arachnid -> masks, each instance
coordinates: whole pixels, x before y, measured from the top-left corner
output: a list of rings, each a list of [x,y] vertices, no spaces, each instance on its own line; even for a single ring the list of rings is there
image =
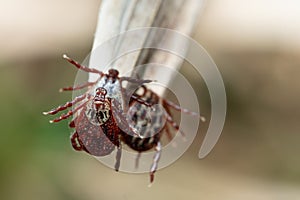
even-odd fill
[[[152,165],[150,169],[150,182],[154,181],[154,174],[157,168],[162,149],[160,140],[163,133],[166,133],[170,140],[173,138],[169,129],[169,125],[181,132],[178,125],[174,122],[170,110],[172,108],[192,115],[199,116],[198,114],[181,108],[177,105],[159,96],[143,84],[151,82],[151,80],[143,80],[130,77],[120,77],[119,72],[115,69],[110,69],[107,74],[95,69],[86,67],[79,64],[79,63],[64,55],[65,59],[79,69],[89,73],[95,73],[100,76],[96,81],[83,84],[78,86],[62,88],[61,91],[71,91],[89,88],[86,92],[61,106],[44,113],[46,115],[52,115],[72,107],[67,113],[63,114],[59,117],[50,121],[51,123],[63,120],[73,116],[72,120],[68,125],[75,130],[71,137],[71,142],[74,149],[78,151],[84,151],[95,156],[102,156],[109,155],[117,147],[116,161],[115,166],[117,172],[119,168],[122,150],[121,144],[124,143],[134,150],[140,153],[154,148],[156,152],[154,156]],[[136,84],[138,89],[131,94],[121,84],[125,81]],[[159,109],[153,105],[161,105],[163,109]]]

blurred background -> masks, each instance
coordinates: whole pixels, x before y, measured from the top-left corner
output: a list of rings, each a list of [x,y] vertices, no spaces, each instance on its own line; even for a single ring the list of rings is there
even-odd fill
[[[155,184],[148,189],[148,174],[132,174],[118,173],[104,166],[92,157],[72,150],[69,139],[70,130],[65,121],[54,125],[48,123],[49,117],[42,116],[42,112],[71,99],[71,93],[59,93],[58,89],[63,86],[72,85],[77,71],[60,58],[63,53],[67,53],[81,62],[91,50],[100,1],[46,0],[42,1],[32,0],[0,0],[0,91],[1,95],[0,114],[1,133],[0,146],[0,191],[1,199],[160,199],[289,199],[300,199],[300,147],[299,143],[300,95],[300,2],[296,0],[229,0],[225,1],[217,0],[207,1],[192,37],[208,51],[218,66],[224,80],[228,99],[228,112],[225,127],[220,139],[213,151],[204,160],[199,160],[197,155],[208,123],[204,124],[192,146],[179,160],[169,167],[157,172]],[[209,98],[204,85],[203,90],[201,108],[203,115],[210,116]],[[196,77],[190,77],[195,87],[199,85]]]

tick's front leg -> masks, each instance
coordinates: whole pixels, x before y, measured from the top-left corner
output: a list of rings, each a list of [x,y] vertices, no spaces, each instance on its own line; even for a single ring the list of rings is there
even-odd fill
[[[158,142],[155,148],[156,153],[155,154],[153,158],[153,163],[150,170],[150,185],[154,180],[154,173],[156,172],[158,165],[158,164],[161,154],[162,149],[161,144],[162,143]]]
[[[119,171],[121,157],[122,151],[122,147],[120,139],[119,142],[119,146],[117,147],[116,160],[115,167],[115,171]]]

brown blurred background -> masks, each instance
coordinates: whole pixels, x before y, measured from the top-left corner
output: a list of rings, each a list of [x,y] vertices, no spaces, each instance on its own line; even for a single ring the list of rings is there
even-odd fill
[[[135,175],[115,172],[105,167],[93,158],[83,153],[74,152],[71,148],[69,137],[70,130],[65,122],[53,125],[48,123],[49,118],[42,116],[41,112],[70,99],[71,93],[57,93],[59,87],[72,85],[77,71],[60,58],[66,52],[79,61],[83,59],[91,49],[100,2],[95,0],[86,1],[82,0],[73,1],[0,0],[0,91],[1,95],[0,114],[1,133],[0,146],[0,199],[164,199],[300,199],[300,137],[299,133],[300,103],[300,2],[295,0],[230,0],[226,1],[212,0],[207,2],[193,36],[210,54],[219,68],[226,86],[228,102],[228,113],[223,133],[213,152],[203,160],[199,160],[197,155],[207,124],[203,126],[192,146],[177,162],[165,169],[158,171],[154,185],[148,189],[148,174]],[[209,99],[203,85],[202,103],[201,108],[204,115],[209,116]],[[190,77],[196,86],[195,77]]]

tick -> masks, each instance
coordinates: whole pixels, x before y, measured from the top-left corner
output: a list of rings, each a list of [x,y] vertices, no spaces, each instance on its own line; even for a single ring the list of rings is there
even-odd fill
[[[69,124],[69,127],[76,129],[70,138],[72,146],[76,151],[84,151],[94,156],[104,156],[108,155],[117,148],[115,171],[119,170],[122,151],[122,142],[138,153],[136,160],[136,168],[138,165],[139,154],[154,148],[155,152],[150,170],[150,184],[154,179],[154,173],[156,172],[162,149],[161,137],[165,132],[170,141],[173,137],[169,127],[170,125],[176,130],[184,134],[180,129],[178,124],[174,121],[170,108],[195,116],[200,117],[197,113],[182,108],[176,104],[158,95],[153,91],[147,88],[146,83],[150,83],[152,80],[144,80],[131,77],[120,77],[119,72],[115,69],[109,69],[107,74],[96,69],[86,67],[82,65],[65,55],[62,57],[79,69],[88,73],[94,73],[99,75],[98,79],[93,82],[88,82],[81,85],[62,88],[60,91],[72,91],[87,88],[85,93],[76,97],[71,101],[42,114],[49,115],[54,115],[69,108],[71,108],[68,112],[50,121],[51,123],[55,123],[73,116],[73,118]],[[126,81],[137,85],[138,90],[130,94],[122,84],[125,80]],[[162,105],[159,107],[154,105]]]

